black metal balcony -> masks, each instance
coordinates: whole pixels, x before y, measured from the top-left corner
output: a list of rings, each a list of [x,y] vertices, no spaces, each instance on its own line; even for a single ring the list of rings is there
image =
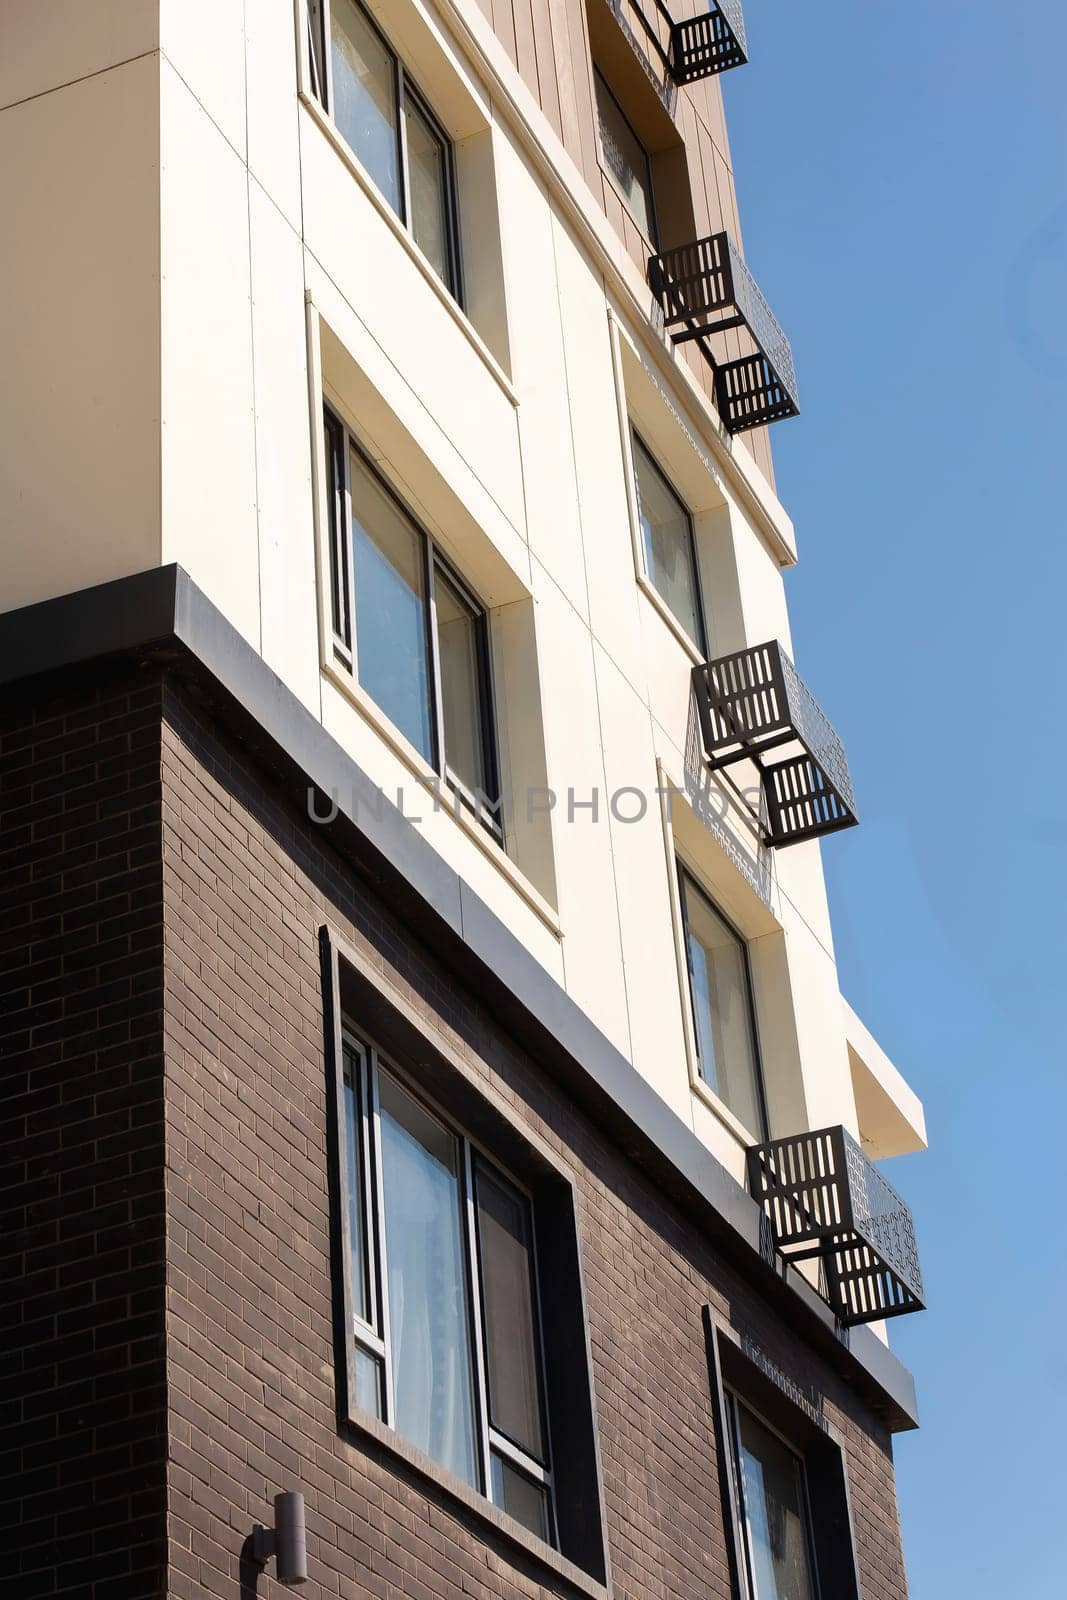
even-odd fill
[[[671,23],[669,55],[671,75],[679,86],[708,77],[747,63],[747,45],[741,0],[714,0],[707,12],[689,20]]]
[[[716,404],[726,429],[733,434],[799,414],[798,393],[791,346],[728,233],[722,232],[649,258],[648,282],[661,304],[665,328],[674,344],[696,340],[715,373]],[[723,335],[736,328],[743,345],[750,346],[738,356],[728,352]]]
[[[675,85],[682,86],[748,63],[747,44],[741,0],[712,0],[707,11],[687,20],[675,21],[666,0],[607,0],[636,49],[641,50],[626,13],[631,13],[662,68]]]
[[[845,1327],[924,1309],[924,1292],[910,1209],[842,1126],[766,1142],[748,1150],[749,1189],[768,1219],[775,1247],[792,1261],[819,1258],[823,1267],[826,1298]]]
[[[775,848],[797,843],[855,825],[858,821],[852,784],[844,749],[837,734],[778,641],[771,641],[716,659],[693,669],[693,679],[699,723],[708,767],[717,770],[744,760],[753,760],[761,773],[764,842]],[[785,752],[768,761],[770,751]]]

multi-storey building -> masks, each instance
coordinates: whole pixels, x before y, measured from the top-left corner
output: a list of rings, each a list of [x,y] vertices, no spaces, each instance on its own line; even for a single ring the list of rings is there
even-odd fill
[[[839,993],[819,839],[856,819],[843,747],[793,666],[783,576],[797,559],[792,525],[775,492],[767,428],[798,404],[788,344],[743,261],[718,74],[746,63],[740,0],[466,0],[7,0],[0,18],[0,346],[0,618],[6,1250],[14,1331],[6,1358],[5,1487],[18,1526],[16,1596],[250,1596],[294,1572],[253,1537],[281,1490],[304,1496],[310,1595],[887,1600],[905,1594],[891,1436],[917,1423],[913,1384],[886,1340],[885,1317],[922,1303],[910,1216],[872,1162],[924,1144],[922,1107]]]

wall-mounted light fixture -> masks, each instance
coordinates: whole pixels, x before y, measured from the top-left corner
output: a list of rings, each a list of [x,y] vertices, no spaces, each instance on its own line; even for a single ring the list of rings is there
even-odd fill
[[[302,1493],[289,1491],[277,1494],[274,1499],[275,1528],[256,1527],[253,1534],[253,1558],[258,1565],[264,1566],[273,1556],[276,1560],[276,1574],[278,1582],[284,1586],[293,1587],[301,1585],[308,1580],[304,1497]]]

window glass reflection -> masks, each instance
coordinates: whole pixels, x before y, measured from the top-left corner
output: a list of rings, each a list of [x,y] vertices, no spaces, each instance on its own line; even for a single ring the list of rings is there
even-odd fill
[[[333,114],[337,126],[387,200],[399,215],[402,211],[396,102],[396,61],[363,12],[352,0],[331,0],[331,58],[334,97]]]
[[[640,523],[646,570],[650,581],[690,638],[700,649],[704,650],[704,632],[696,570],[696,554],[691,520],[688,511],[670,487],[641,440],[633,435],[633,452]]]
[[[700,1076],[753,1135],[761,1136],[763,1125],[759,1084],[759,1067],[753,1026],[746,953],[742,942],[687,873],[680,874],[695,1038]]]
[[[754,1594],[753,1600],[814,1600],[810,1563],[808,1529],[800,1460],[744,1407],[736,1405],[738,1452]]]
[[[427,650],[427,614],[424,540],[353,449],[350,453],[352,520],[356,605],[357,673],[360,683],[425,759],[433,761],[430,692]]]
[[[380,1108],[391,1370],[397,1431],[441,1464],[471,1484],[477,1483],[473,1411],[472,1370],[463,1243],[462,1200],[459,1141],[386,1073],[380,1073]]]

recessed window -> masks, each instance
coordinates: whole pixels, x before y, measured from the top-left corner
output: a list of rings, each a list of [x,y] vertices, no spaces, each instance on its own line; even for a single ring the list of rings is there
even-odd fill
[[[649,154],[599,70],[594,67],[594,79],[601,147],[605,164],[635,222],[648,241],[658,247],[658,234],[653,190],[652,171]]]
[[[452,144],[427,103],[411,82],[402,63],[364,9],[354,0],[309,0],[309,23],[313,90],[381,192],[456,298],[460,298],[458,215]]]
[[[694,535],[690,514],[637,434],[631,433],[637,503],[645,568],[650,581],[663,601],[702,655],[706,655],[706,641]]]
[[[346,1253],[356,1403],[548,1543],[556,1542],[532,1201],[527,1191],[409,1086],[375,1051],[346,1033],[343,1049]]]
[[[329,497],[330,590],[335,654],[411,745],[446,781],[496,837],[501,838],[499,785],[491,691],[488,618],[482,606],[376,473],[339,419],[327,408],[324,414]]]
[[[708,1305],[703,1314],[708,1348],[719,1478],[734,1594],[744,1600],[861,1600],[843,1439],[828,1424],[817,1395],[807,1388],[810,1374],[783,1370],[751,1341],[747,1350]]]
[[[694,1040],[700,1077],[755,1138],[763,1138],[766,1124],[746,945],[686,870],[679,868],[679,889],[688,974]]]
[[[815,1600],[811,1529],[803,1460],[732,1393],[726,1397],[730,1425],[750,1600]]]
[[[505,1527],[512,1542],[545,1541],[602,1585],[605,1580],[604,1516],[574,1183],[548,1150],[525,1130],[522,1098],[486,1097],[476,1076],[452,1058],[451,1046],[435,1022],[416,1020],[364,952],[347,946],[324,927],[319,930],[327,1065],[331,1239],[338,1422],[344,1432],[374,1438],[377,1456],[406,1482],[430,1480],[438,1505],[451,1495],[467,1519],[482,1514],[491,1545]]]

